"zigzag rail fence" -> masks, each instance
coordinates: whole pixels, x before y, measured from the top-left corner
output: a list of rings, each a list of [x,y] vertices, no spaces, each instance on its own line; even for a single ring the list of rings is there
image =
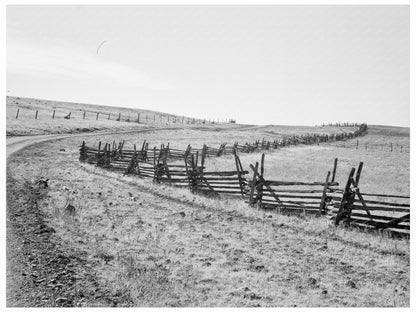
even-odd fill
[[[189,144],[186,150],[175,149],[163,144],[158,148],[149,149],[149,143],[144,141],[139,151],[134,144],[134,150],[124,149],[125,141],[116,144],[115,142],[103,144],[100,141],[97,148],[89,147],[83,141],[80,151],[80,161],[90,163],[114,171],[118,171],[127,174],[134,174],[144,177],[153,178],[154,183],[167,182],[176,186],[189,187],[192,191],[211,192],[217,193],[245,195],[247,184],[246,176],[249,172],[243,170],[240,159],[237,155],[238,152],[245,153],[256,152],[262,150],[276,149],[280,147],[302,144],[318,144],[324,142],[342,140],[355,137],[364,134],[367,128],[366,124],[362,124],[355,132],[336,134],[316,134],[285,137],[277,140],[257,140],[252,143],[240,144],[236,141],[232,146],[228,146],[224,143],[217,148],[209,147],[205,145],[200,149],[193,149]],[[206,157],[218,157],[227,154],[235,154],[236,171],[206,172],[204,165]],[[185,161],[178,165],[177,161]]]
[[[270,180],[264,179],[264,164],[265,154],[261,156],[260,168],[258,161],[255,165],[251,164],[252,178],[248,179],[249,171],[244,170],[237,152],[253,152],[297,143],[310,144],[314,141],[318,144],[319,140],[314,135],[309,138],[301,137],[271,141],[259,140],[251,144],[240,145],[236,143],[229,147],[222,143],[219,148],[211,148],[205,145],[200,149],[193,150],[189,144],[186,150],[173,149],[168,145],[162,145],[158,148],[148,149],[148,143],[144,141],[140,150],[134,145],[134,150],[124,150],[124,141],[116,145],[115,142],[103,145],[100,141],[97,148],[87,147],[84,141],[80,148],[80,161],[89,163],[110,170],[152,179],[154,183],[168,183],[174,186],[188,188],[193,192],[212,195],[224,194],[242,197],[252,206],[264,209],[271,209],[279,213],[328,215],[335,217],[335,224],[355,225],[369,229],[389,230],[398,234],[410,235],[410,196],[360,193],[358,186],[363,163],[359,167],[354,179],[355,168],[352,169],[345,188],[341,189],[336,181],[337,159],[335,159],[332,171],[328,171],[324,180],[316,182],[284,181]],[[232,152],[235,162],[235,170],[227,171],[206,171],[205,163],[206,157],[218,157]],[[405,200],[400,203],[386,201],[391,198]],[[382,201],[378,200],[366,199],[372,197],[381,197],[387,199]]]
[[[410,236],[410,196],[395,194],[380,194],[361,192],[359,188],[359,183],[363,166],[362,161],[356,171],[356,167],[351,169],[346,185],[344,189],[331,189],[331,191],[339,194],[331,197],[328,202],[332,201],[333,208],[331,212],[335,217],[335,225],[339,225],[342,221],[346,226],[351,225],[367,229],[387,230],[395,234]]]

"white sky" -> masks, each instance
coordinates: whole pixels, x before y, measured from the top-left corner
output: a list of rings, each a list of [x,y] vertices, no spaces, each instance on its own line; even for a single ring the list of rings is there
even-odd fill
[[[12,95],[150,109],[201,118],[236,118],[239,123],[312,125],[330,121],[354,121],[390,125],[409,126],[409,30],[409,6],[280,6],[7,6],[7,94]],[[103,40],[107,41],[96,54],[96,49]]]

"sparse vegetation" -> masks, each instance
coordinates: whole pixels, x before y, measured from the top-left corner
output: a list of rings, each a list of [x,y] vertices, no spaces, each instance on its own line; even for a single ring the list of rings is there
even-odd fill
[[[50,178],[48,196],[39,202],[39,207],[46,215],[48,225],[56,230],[55,236],[68,246],[85,254],[86,267],[94,268],[99,286],[107,290],[107,305],[126,306],[363,306],[409,306],[409,240],[392,238],[340,227],[334,227],[324,218],[301,218],[274,214],[250,208],[241,200],[224,197],[207,198],[192,194],[187,189],[175,189],[162,185],[149,185],[148,181],[109,172],[78,162],[79,139],[74,138],[56,143],[45,143],[19,153],[9,164],[14,179],[24,176],[37,176],[42,169],[42,175]],[[326,171],[330,170],[335,155],[340,159],[337,177],[346,179],[346,172],[359,161],[365,161],[362,184],[367,188],[388,188],[395,182],[401,185],[397,192],[408,192],[408,154],[390,154],[391,163],[401,164],[395,172],[386,160],[388,156],[362,151],[348,151],[327,145],[281,149],[266,155],[266,175],[270,177],[310,180],[323,179]],[[233,130],[218,127],[216,132],[179,130],[167,136],[167,131],[131,136],[131,142],[138,143],[145,139],[155,144],[169,140],[172,145],[188,142],[218,144],[233,135]],[[206,160],[208,166],[219,168],[229,167],[233,160],[227,157]],[[249,132],[252,137],[258,138],[266,128],[259,128],[257,132],[246,126],[247,133],[239,125],[234,134],[243,137]],[[259,154],[241,155],[244,167],[259,160]],[[65,214],[65,208],[69,202],[75,207],[75,214]],[[116,139],[118,135],[109,135],[98,138],[104,141]],[[90,301],[73,304],[91,306],[95,304]]]

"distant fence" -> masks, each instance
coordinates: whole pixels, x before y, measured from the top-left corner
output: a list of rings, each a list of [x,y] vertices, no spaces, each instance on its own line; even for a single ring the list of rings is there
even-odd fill
[[[190,144],[185,150],[172,148],[169,143],[165,145],[163,144],[159,147],[149,148],[148,142],[144,141],[140,150],[136,150],[136,145],[134,144],[134,149],[130,150],[124,148],[125,141],[116,144],[116,142],[106,143],[105,147],[100,141],[97,148],[87,147],[84,141],[81,148],[80,160],[87,159],[89,156],[96,157],[104,155],[111,155],[110,160],[114,160],[120,162],[128,162],[136,153],[145,160],[155,163],[157,156],[163,150],[167,150],[167,159],[171,160],[176,159],[182,160],[186,156],[192,154],[196,157],[218,157],[224,155],[231,155],[237,152],[242,153],[247,153],[258,152],[264,150],[276,149],[281,147],[304,144],[318,144],[321,142],[332,142],[354,138],[363,135],[367,129],[367,124],[362,124],[355,132],[335,134],[319,134],[295,135],[273,140],[257,140],[251,143],[247,142],[243,144],[236,142],[232,145],[228,145],[225,143],[220,144],[218,148],[208,146],[204,144],[202,148],[192,148]]]
[[[16,109],[15,119],[22,118],[22,112],[25,118],[29,118],[38,119],[45,116],[52,119],[67,119],[108,120],[124,122],[145,123],[193,124],[210,124],[231,123],[235,123],[235,120],[231,119],[217,119],[217,120],[205,118],[206,119],[188,117],[168,114],[164,113],[153,113],[147,112],[124,114],[111,112],[84,110],[80,109],[76,110],[69,110],[60,108],[50,109],[41,108],[37,109],[33,108],[27,108],[23,106]]]
[[[333,123],[321,124],[321,127],[358,127],[359,125],[359,123],[343,122],[335,122],[337,123]]]
[[[361,142],[358,140],[354,141],[356,142],[339,142],[334,146],[345,148],[355,149],[359,150],[378,151],[392,152],[405,153],[410,153],[410,146],[403,146],[403,144],[400,144],[393,142],[383,144],[383,143]]]

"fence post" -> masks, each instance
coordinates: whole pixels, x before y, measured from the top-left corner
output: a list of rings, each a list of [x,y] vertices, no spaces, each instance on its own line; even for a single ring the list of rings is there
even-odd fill
[[[16,116],[16,119],[18,119],[19,113],[19,108],[18,108]]]
[[[101,141],[99,141],[98,149],[97,154],[97,166],[99,166],[100,162],[100,155]]]
[[[263,187],[263,183],[260,183],[260,184],[256,186],[257,194],[257,201],[259,204],[258,208],[259,207],[260,209],[262,205]],[[264,163],[265,155],[263,152],[261,159],[260,171],[260,175],[261,179],[264,179]]]
[[[80,155],[79,159],[81,162],[85,162],[86,157],[87,159],[86,154],[86,145],[84,140],[80,148]]]
[[[359,145],[359,140],[357,140],[356,147],[357,150]]]
[[[234,149],[234,155],[236,166],[236,168],[238,176],[239,182],[241,193],[241,194],[244,198],[244,188],[242,180],[242,176],[241,175],[242,167],[240,171],[240,169],[239,165],[241,165],[241,163],[238,158],[236,149]]]
[[[393,152],[393,143],[391,143],[391,152]]]
[[[334,182],[335,181],[335,177],[336,173],[337,165],[338,158],[335,158],[334,160],[334,164],[332,173],[332,177],[331,182]]]
[[[84,111],[83,114],[83,119],[85,119],[86,111]]]
[[[36,110],[35,119],[37,119],[38,115],[38,110]]]
[[[54,120],[55,114],[55,110],[53,110],[52,120],[53,118]]]
[[[355,172],[355,168],[352,168],[344,190],[344,192],[340,205],[335,221],[335,225],[338,225],[340,221],[344,216],[345,212],[348,208],[350,201],[351,193],[352,193],[350,188],[353,180],[353,176]]]
[[[97,112],[96,119],[97,121],[99,117],[99,113]]]
[[[108,115],[108,120],[110,120],[110,112]]]
[[[259,163],[257,161],[256,164],[254,168],[253,173],[252,183],[250,191],[249,203],[250,205],[254,205],[255,201],[254,200],[254,191],[256,187],[257,181],[257,176],[256,174],[258,170]]]
[[[328,184],[331,173],[332,172],[328,171],[325,184],[324,187],[322,196],[319,210],[318,215],[318,216],[322,215],[323,211],[326,215],[326,211],[323,210],[326,208],[326,193],[328,186]]]

